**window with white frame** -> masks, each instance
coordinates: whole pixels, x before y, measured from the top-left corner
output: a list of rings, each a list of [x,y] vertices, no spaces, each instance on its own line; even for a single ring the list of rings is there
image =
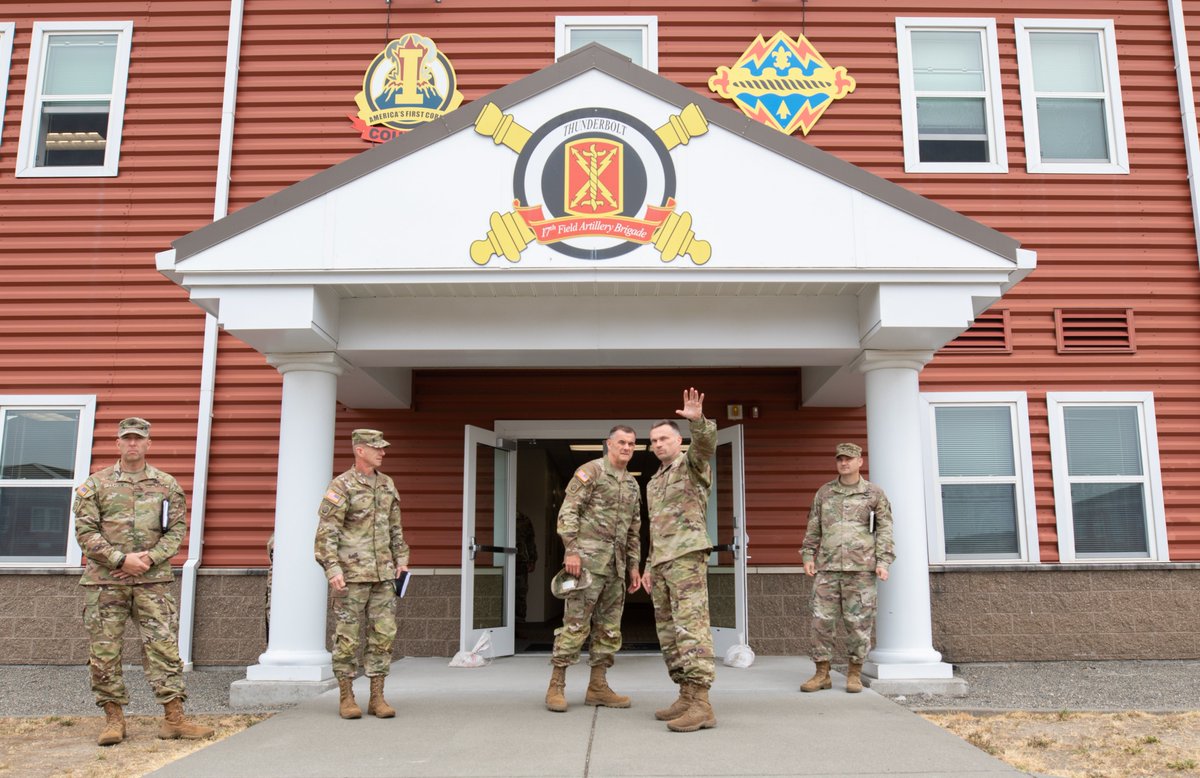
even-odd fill
[[[0,22],[0,134],[2,136],[4,112],[3,107],[6,103],[7,97],[7,88],[15,29],[15,22]]]
[[[1039,561],[1037,526],[1032,481],[1032,465],[1026,394],[1022,392],[990,393],[922,393],[926,438],[927,503],[933,514],[929,529],[930,560],[935,563],[955,562]]]
[[[590,43],[599,43],[629,58],[636,64],[653,72],[657,72],[657,47],[658,25],[656,16],[560,16],[556,18],[555,43],[555,59]]]
[[[1153,396],[1149,392],[1113,393],[1052,393],[1047,394],[1060,557],[1064,562],[1088,560],[1137,559],[1168,560],[1165,515],[1160,473]]]
[[[73,534],[72,502],[75,487],[87,477],[91,450],[95,403],[95,396],[0,396],[0,565],[78,565],[81,555]]]
[[[1028,173],[1128,173],[1129,169],[1114,29],[1112,20],[1086,19],[1015,19],[1019,75]]]
[[[113,176],[117,175],[133,22],[36,22],[33,29],[16,171],[18,177],[62,177]]]
[[[924,18],[900,17],[896,22],[906,172],[1007,172],[1007,155],[999,72],[996,26],[993,18]]]

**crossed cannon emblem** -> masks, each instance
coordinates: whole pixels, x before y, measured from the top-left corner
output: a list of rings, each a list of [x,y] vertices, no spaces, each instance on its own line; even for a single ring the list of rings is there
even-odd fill
[[[566,144],[564,165],[573,166],[582,183],[569,194],[565,203],[568,213],[578,213],[571,208],[583,208],[585,213],[612,215],[620,212],[621,194],[604,182],[611,165],[618,172],[626,150],[615,142],[607,146],[584,142]],[[668,196],[665,205],[648,204],[646,219],[614,218],[631,226],[624,234],[631,243],[652,243],[664,263],[687,255],[695,265],[704,265],[711,257],[711,245],[706,241],[697,239],[692,228],[692,215],[688,212],[675,213],[675,200]],[[554,221],[537,222],[532,213],[541,214],[541,206],[522,205],[519,199],[514,199],[514,210],[504,213],[492,212],[486,238],[472,242],[469,255],[477,265],[485,265],[495,256],[501,256],[513,263],[519,262],[522,251],[532,242],[553,243],[564,238],[541,238],[534,228]],[[474,123],[475,131],[518,154],[519,161],[528,162],[530,155],[529,143],[534,134],[493,103],[487,103]],[[708,124],[699,107],[692,103],[654,131],[648,142],[657,145],[665,164],[671,165],[665,153],[708,131]],[[636,237],[640,228],[646,238]]]

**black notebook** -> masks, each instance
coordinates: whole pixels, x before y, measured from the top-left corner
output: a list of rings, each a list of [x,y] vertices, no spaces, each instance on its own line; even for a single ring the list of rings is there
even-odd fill
[[[398,597],[404,597],[406,592],[410,578],[410,573],[407,571],[401,571],[398,575],[394,582],[395,592]]]

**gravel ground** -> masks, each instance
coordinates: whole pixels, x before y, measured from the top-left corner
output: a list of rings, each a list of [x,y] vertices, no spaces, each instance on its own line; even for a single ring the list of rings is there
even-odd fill
[[[892,698],[897,702],[913,710],[956,710],[1093,711],[1138,710],[1149,712],[1174,712],[1200,709],[1200,660],[1177,660],[1173,661],[1075,661],[965,664],[955,666],[955,674],[968,682],[967,697],[948,697],[920,695]]]
[[[1183,711],[1200,709],[1200,660],[1126,661],[986,663],[957,665],[954,672],[968,681],[968,696],[959,698],[916,695],[892,698],[913,710],[964,710],[1093,711],[1106,710]],[[86,666],[0,666],[0,716],[99,715],[90,692]],[[189,698],[185,708],[191,713],[229,713],[229,684],[245,677],[245,667],[201,667],[185,676]],[[133,715],[157,715],[161,712],[143,678],[140,666],[126,666],[125,673],[131,701],[126,713]]]

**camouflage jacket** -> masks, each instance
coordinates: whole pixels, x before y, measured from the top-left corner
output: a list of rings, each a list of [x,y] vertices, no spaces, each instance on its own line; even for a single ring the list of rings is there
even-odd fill
[[[639,484],[627,471],[617,472],[604,456],[584,464],[578,469],[568,485],[558,516],[557,531],[563,542],[566,555],[579,554],[585,569],[594,574],[609,574],[614,565],[616,575],[623,579],[628,569],[638,569],[641,556],[641,500]]]
[[[186,532],[186,498],[181,488],[172,476],[147,464],[143,472],[134,476],[122,472],[118,464],[92,474],[76,491],[73,507],[76,539],[86,559],[86,569],[80,581],[82,585],[98,585],[172,582],[174,578],[169,560],[178,550]],[[151,568],[136,579],[117,580],[112,574],[123,564],[126,553],[150,552]],[[168,504],[168,524],[165,533],[162,528],[163,502]]]
[[[650,522],[651,555],[647,565],[659,565],[698,550],[709,550],[712,546],[706,523],[707,506],[712,480],[710,461],[716,448],[717,429],[715,422],[703,418],[690,422],[691,441],[687,451],[679,454],[672,462],[662,464],[647,486],[647,499]]]
[[[362,474],[352,468],[331,481],[319,509],[319,521],[315,539],[315,557],[329,580],[340,574],[349,582],[374,582],[394,580],[397,576],[397,568],[408,564],[409,548],[403,537],[398,493],[391,478],[377,470],[374,478]]]
[[[848,486],[835,479],[820,487],[813,499],[801,552],[803,562],[814,560],[819,571],[874,571],[877,566],[889,567],[895,558],[893,539],[893,520],[890,503],[881,488],[860,477],[859,483]],[[875,532],[870,532],[870,520],[874,512]]]
[[[538,555],[535,530],[531,519],[521,512],[517,517],[516,532],[516,561],[523,564],[536,563]]]

